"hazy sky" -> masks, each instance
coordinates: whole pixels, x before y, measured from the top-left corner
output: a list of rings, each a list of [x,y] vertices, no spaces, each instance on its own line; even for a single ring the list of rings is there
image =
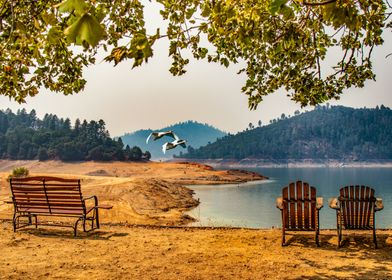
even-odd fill
[[[85,72],[87,83],[84,91],[78,94],[66,96],[43,89],[36,97],[27,99],[27,104],[20,105],[3,96],[0,97],[0,109],[10,108],[14,111],[25,107],[28,111],[35,109],[39,117],[43,117],[47,113],[52,113],[64,118],[69,117],[73,123],[76,118],[91,120],[103,119],[111,136],[117,136],[140,129],[150,128],[156,129],[182,121],[193,120],[213,125],[220,129],[233,133],[245,129],[251,121],[255,125],[260,119],[265,125],[271,119],[278,117],[283,113],[292,115],[295,110],[300,109],[299,105],[291,101],[282,91],[265,98],[256,111],[249,111],[247,104],[247,96],[241,93],[241,88],[245,80],[245,76],[235,74],[241,67],[234,65],[227,69],[220,65],[192,60],[187,68],[188,72],[184,76],[174,77],[169,73],[170,61],[168,57],[167,40],[156,43],[154,56],[146,65],[132,70],[132,62],[125,62],[115,67],[108,63],[99,61],[97,65],[89,67]],[[374,53],[375,61],[374,67],[377,75],[377,82],[369,81],[363,89],[348,89],[339,101],[332,101],[328,103],[354,107],[373,107],[382,104],[392,108],[391,85],[392,58],[384,58],[392,49],[392,35],[387,31],[386,42],[383,47],[375,49]],[[150,20],[151,28],[156,28],[159,23]],[[152,11],[149,16],[156,18]]]

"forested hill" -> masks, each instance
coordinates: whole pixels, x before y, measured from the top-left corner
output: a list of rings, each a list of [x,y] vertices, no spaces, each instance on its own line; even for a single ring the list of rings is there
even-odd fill
[[[232,135],[224,137],[213,143],[195,150],[191,149],[182,157],[202,159],[233,159],[237,160],[246,159],[281,160],[292,159],[296,160],[309,159],[330,159],[355,161],[357,160],[392,159],[392,110],[383,106],[372,109],[356,109],[339,106],[330,107],[324,106],[302,114],[297,113],[294,117],[288,118],[284,117],[274,121],[269,125]]]
[[[217,138],[225,136],[226,133],[212,126],[193,121],[188,121],[179,123],[166,127],[154,130],[155,131],[167,131],[171,130],[182,139],[187,140],[187,146],[198,147],[208,144],[208,142],[213,142],[217,140]],[[164,137],[155,141],[150,140],[148,144],[145,143],[148,136],[153,130],[149,129],[144,130],[140,130],[121,136],[121,138],[124,144],[135,145],[141,148],[141,149],[150,151],[152,158],[171,158],[174,154],[178,154],[188,151],[180,146],[175,149],[167,151],[164,155],[162,151],[162,146],[165,142],[173,140]]]
[[[66,161],[74,161],[95,160],[99,161],[124,160],[129,160],[136,161],[151,158],[148,152],[143,153],[139,147],[132,147],[126,146],[125,149],[121,139],[115,140],[110,137],[103,120],[86,122],[77,119],[72,127],[70,119],[59,118],[55,115],[50,114],[46,114],[42,120],[37,117],[34,109],[29,114],[24,109],[18,110],[16,114],[8,109],[4,111],[0,110],[0,159],[17,159],[24,160],[37,159],[41,160],[56,159]]]

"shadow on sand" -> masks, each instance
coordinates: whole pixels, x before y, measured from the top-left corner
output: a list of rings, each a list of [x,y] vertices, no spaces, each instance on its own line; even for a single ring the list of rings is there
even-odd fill
[[[89,232],[78,232],[76,238],[73,234],[73,231],[69,231],[60,229],[46,228],[41,228],[35,229],[27,228],[18,230],[18,232],[31,234],[38,237],[49,238],[73,239],[88,240],[108,240],[113,237],[123,237],[128,235],[128,233],[112,232],[105,231],[101,230],[97,230]]]
[[[317,249],[314,238],[314,234],[295,234],[290,236],[286,243],[287,246],[315,248],[317,250],[326,250],[336,252],[336,258],[349,259],[353,257],[362,260],[368,260],[374,262],[376,266],[358,268],[358,264],[346,265],[337,265],[331,269],[336,272],[347,272],[351,274],[350,279],[392,279],[392,243],[386,241],[392,237],[390,235],[380,232],[377,235],[378,249],[375,249],[372,237],[372,234],[362,233],[353,233],[349,232],[343,235],[343,243],[340,249],[337,245],[337,234],[320,234],[320,245]],[[310,277],[302,276],[294,279],[340,279],[330,274],[326,274],[320,273],[319,275]],[[313,268],[322,268],[317,259],[314,260],[304,259],[302,261]]]

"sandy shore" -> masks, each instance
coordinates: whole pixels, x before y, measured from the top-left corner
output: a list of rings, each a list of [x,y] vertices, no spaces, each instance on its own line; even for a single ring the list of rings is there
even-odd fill
[[[277,230],[261,230],[218,228],[197,228],[177,227],[190,221],[182,212],[198,204],[192,197],[192,192],[181,184],[215,184],[219,182],[238,182],[261,179],[257,174],[238,171],[217,171],[205,165],[188,163],[83,163],[39,162],[35,161],[21,162],[0,161],[1,182],[0,195],[0,279],[392,279],[392,231],[378,231],[379,250],[374,249],[370,232],[351,233],[345,237],[346,243],[343,248],[337,249],[336,231],[321,230],[321,247],[316,247],[312,234],[292,235],[288,240],[289,246],[281,247],[281,232]],[[44,174],[78,178],[82,178],[82,190],[85,195],[97,194],[101,203],[114,205],[111,211],[101,211],[102,228],[90,233],[80,232],[78,237],[74,237],[70,228],[40,227],[36,229],[21,229],[14,233],[11,226],[12,205],[2,204],[3,200],[9,200],[9,187],[5,179],[15,166],[26,166],[33,175]]]
[[[193,220],[185,212],[198,205],[198,201],[192,197],[193,191],[183,185],[237,183],[263,179],[264,177],[256,173],[237,170],[215,170],[209,166],[201,164],[187,162],[179,163],[164,163],[156,162],[140,163],[112,162],[108,163],[100,162],[67,163],[56,161],[39,162],[35,161],[9,161],[1,160],[0,165],[1,186],[0,190],[0,220],[12,217],[12,205],[2,204],[1,201],[9,201],[10,193],[6,179],[14,168],[22,166],[28,168],[31,175],[41,175],[46,174],[54,176],[78,178],[82,180],[82,190],[84,196],[97,195],[100,203],[114,206],[111,211],[102,211],[101,216],[103,220],[109,220],[116,223],[166,225],[175,225],[186,224]]]

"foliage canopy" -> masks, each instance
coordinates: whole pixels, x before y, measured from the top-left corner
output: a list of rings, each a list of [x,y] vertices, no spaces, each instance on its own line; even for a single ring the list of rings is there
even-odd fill
[[[82,77],[84,67],[95,63],[96,54],[102,49],[107,52],[106,60],[115,64],[131,59],[134,67],[141,65],[153,56],[153,46],[157,39],[166,38],[169,42],[168,52],[172,59],[171,74],[182,75],[191,55],[195,59],[202,59],[228,66],[234,63],[243,62],[245,66],[239,72],[248,76],[242,91],[249,96],[249,107],[255,109],[263,97],[281,88],[285,88],[292,99],[302,105],[315,105],[340,96],[344,89],[354,86],[363,87],[366,80],[375,78],[372,66],[372,54],[374,47],[383,43],[382,29],[388,27],[389,7],[383,0],[294,0],[155,0],[162,5],[159,13],[168,24],[166,30],[158,30],[153,34],[148,34],[145,26],[144,15],[145,7],[137,0],[21,0],[0,0],[0,93],[19,102],[25,102],[26,97],[36,95],[41,87],[66,94],[82,91],[86,82]],[[330,52],[341,56],[330,65]],[[72,44],[82,45],[83,52],[71,48]]]

